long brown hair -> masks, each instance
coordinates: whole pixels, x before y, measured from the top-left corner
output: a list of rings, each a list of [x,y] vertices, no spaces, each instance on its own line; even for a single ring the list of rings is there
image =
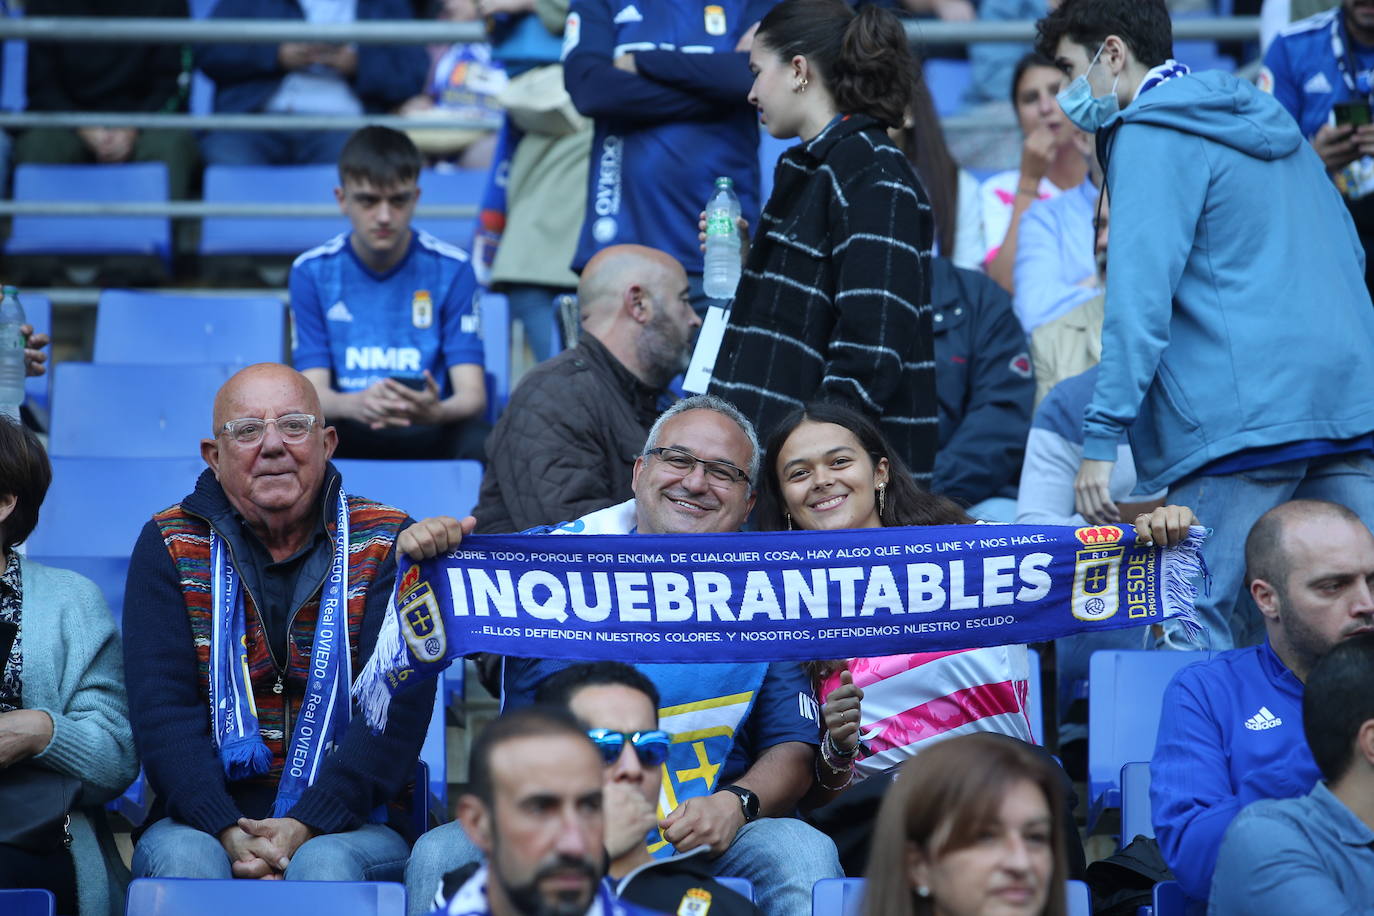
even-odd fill
[[[1028,780],[1043,792],[1050,812],[1052,862],[1046,905],[1040,916],[1064,916],[1066,909],[1065,821],[1062,781],[1052,764],[1024,743],[1004,735],[985,732],[951,738],[927,749],[904,763],[883,801],[873,837],[864,893],[863,916],[927,916],[934,912],[934,899],[915,896],[909,876],[907,844],[915,844],[929,860],[971,846],[987,826],[995,821],[1007,792],[1019,781]]]
[[[959,200],[959,165],[950,153],[930,91],[921,73],[918,61],[908,119],[899,132],[896,143],[911,164],[931,200],[939,250],[944,257],[952,258],[955,254]]]

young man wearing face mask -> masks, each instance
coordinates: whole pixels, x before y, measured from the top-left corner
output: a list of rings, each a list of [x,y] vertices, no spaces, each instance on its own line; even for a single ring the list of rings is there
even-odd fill
[[[1364,284],[1362,252],[1352,221],[1316,153],[1280,103],[1227,73],[1193,73],[1172,59],[1171,21],[1164,0],[1067,0],[1038,24],[1037,48],[1057,62],[1072,81],[1058,97],[1069,120],[1095,135],[1113,211],[1100,374],[1084,420],[1084,456],[1075,485],[1077,509],[1094,524],[1117,519],[1109,483],[1121,433],[1128,428],[1142,492],[1168,487],[1167,502],[1188,505],[1215,527],[1207,558],[1214,583],[1197,607],[1214,650],[1248,641],[1255,622],[1232,618],[1244,571],[1241,552],[1245,534],[1265,511],[1296,496],[1346,504],[1368,523],[1374,521],[1374,403],[1374,310]]]

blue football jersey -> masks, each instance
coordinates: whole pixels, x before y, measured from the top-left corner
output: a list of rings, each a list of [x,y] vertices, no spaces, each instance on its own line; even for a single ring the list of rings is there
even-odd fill
[[[601,248],[629,242],[658,248],[678,259],[690,273],[702,271],[697,231],[698,215],[712,194],[716,177],[731,176],[745,217],[756,224],[759,208],[758,117],[746,98],[752,81],[745,54],[733,51],[739,39],[777,0],[572,0],[565,30],[564,59],[565,83],[578,109],[595,120],[585,219],[572,268],[579,270]],[[616,69],[611,61],[627,52],[635,57],[637,74]]]
[[[385,378],[420,378],[427,368],[439,385],[441,399],[452,394],[447,369],[460,364],[484,364],[477,285],[466,253],[420,230],[414,230],[405,258],[384,274],[375,274],[360,261],[344,233],[299,256],[292,266],[289,285],[294,325],[293,359],[296,369],[330,368],[335,391],[356,393]]]

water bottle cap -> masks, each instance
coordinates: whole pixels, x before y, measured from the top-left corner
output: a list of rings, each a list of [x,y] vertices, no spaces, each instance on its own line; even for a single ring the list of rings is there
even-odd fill
[[[6,285],[2,287],[3,296],[13,296],[17,297],[18,293],[18,290],[16,286]]]
[[[715,181],[715,188],[733,188],[733,179],[727,176],[720,176]]]

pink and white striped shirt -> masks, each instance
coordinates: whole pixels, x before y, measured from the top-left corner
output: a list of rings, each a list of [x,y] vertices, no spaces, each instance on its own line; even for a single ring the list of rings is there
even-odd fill
[[[861,708],[861,738],[869,753],[861,751],[855,770],[856,780],[888,770],[937,741],[963,734],[986,731],[1009,735],[1029,742],[1033,740],[1030,720],[1025,708],[1028,694],[1029,656],[1024,644],[945,652],[936,652],[853,659],[848,663],[855,685],[865,692]],[[821,701],[840,684],[838,671],[822,680]]]

